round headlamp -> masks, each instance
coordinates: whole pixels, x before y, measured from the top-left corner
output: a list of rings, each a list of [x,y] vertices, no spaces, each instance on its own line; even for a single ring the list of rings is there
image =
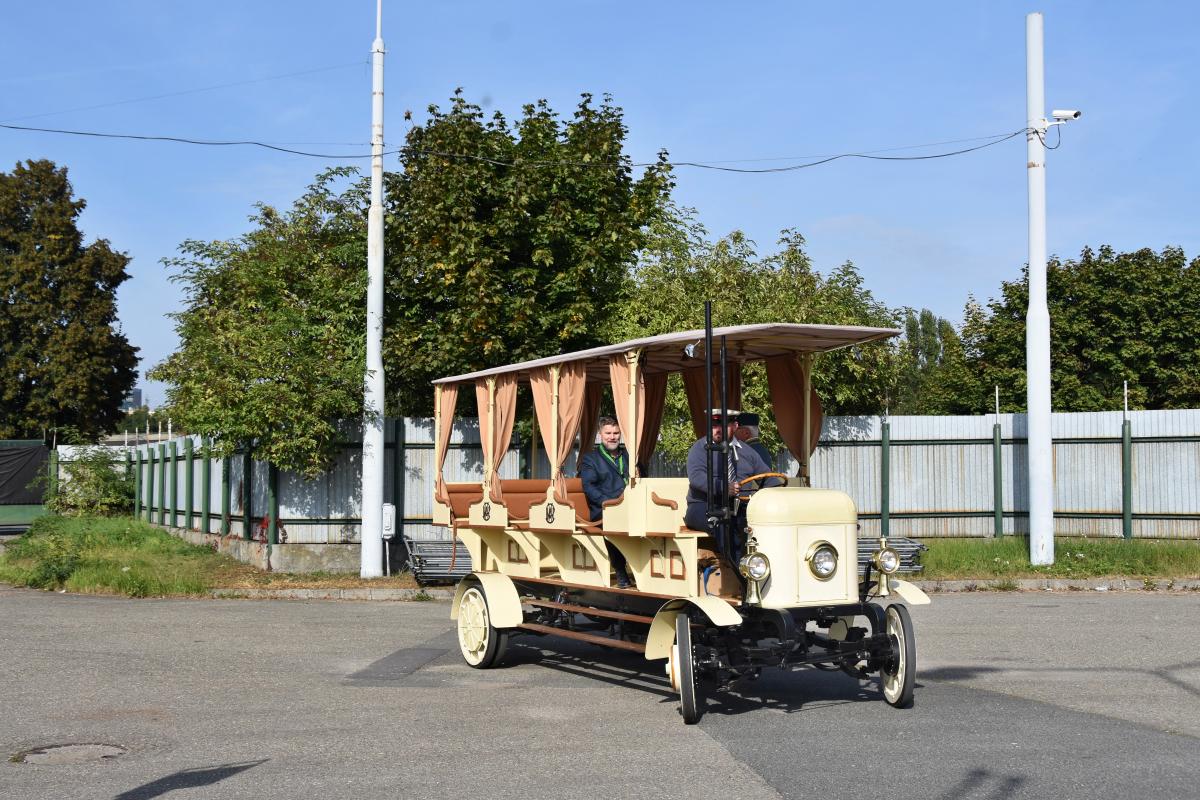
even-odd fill
[[[742,557],[739,563],[739,570],[742,575],[749,580],[760,581],[764,580],[770,575],[770,563],[767,557],[761,553],[755,552]]]
[[[814,547],[809,556],[808,561],[810,570],[814,576],[821,580],[825,580],[831,577],[836,571],[838,558],[837,552],[831,544],[824,542]]]
[[[874,557],[874,563],[879,572],[888,575],[894,574],[899,569],[901,561],[900,556],[894,549],[888,547],[877,552]]]

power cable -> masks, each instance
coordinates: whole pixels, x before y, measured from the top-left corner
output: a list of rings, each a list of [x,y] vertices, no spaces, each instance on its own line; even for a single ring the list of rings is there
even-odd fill
[[[776,167],[754,168],[741,168],[720,165],[728,162],[708,162],[664,159],[648,162],[574,161],[511,161],[464,153],[454,153],[407,146],[384,151],[382,155],[392,155],[404,152],[449,159],[474,161],[502,166],[605,168],[626,168],[660,166],[664,164],[674,167],[688,167],[743,174],[761,174],[790,172],[851,158],[881,161],[922,161],[956,156],[988,148],[1029,132],[1028,127],[1016,131],[991,137],[983,144],[947,152],[921,155],[901,156],[877,155],[885,150],[835,154],[803,163]],[[254,146],[280,152],[310,157],[337,160],[371,159],[371,154],[335,154],[304,151],[255,140],[211,140],[182,137],[108,133],[23,126],[0,123],[0,129],[102,138],[147,141],[160,141],[205,146]],[[933,145],[912,145],[897,149],[909,149]]]

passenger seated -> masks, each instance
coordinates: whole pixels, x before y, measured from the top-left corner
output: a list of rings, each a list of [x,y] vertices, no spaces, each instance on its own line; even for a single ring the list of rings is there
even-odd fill
[[[621,433],[616,419],[610,416],[603,416],[599,420],[600,447],[587,452],[581,461],[580,475],[592,522],[602,525],[602,510],[604,501],[620,498],[629,482],[630,464],[629,454],[621,441]],[[630,582],[627,570],[627,560],[617,547],[606,540],[606,544],[616,575],[618,588],[629,588]]]

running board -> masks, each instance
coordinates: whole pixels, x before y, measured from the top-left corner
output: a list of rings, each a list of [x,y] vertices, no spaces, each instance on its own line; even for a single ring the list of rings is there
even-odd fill
[[[537,599],[522,599],[523,604],[539,607],[550,608],[575,613],[649,625],[653,622],[653,617],[614,611],[585,606],[575,605]]]
[[[518,628],[538,633],[559,636],[604,646],[641,653],[645,653],[645,645],[607,637],[532,623],[522,623]]]

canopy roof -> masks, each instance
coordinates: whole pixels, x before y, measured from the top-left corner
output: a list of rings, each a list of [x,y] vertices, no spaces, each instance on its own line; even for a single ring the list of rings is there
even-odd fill
[[[527,379],[532,370],[558,364],[583,362],[589,377],[608,381],[608,360],[612,355],[642,349],[641,368],[645,374],[678,372],[704,364],[704,329],[665,334],[513,364],[435,380],[435,384],[472,382],[482,377],[515,374],[518,379]],[[749,362],[786,354],[820,353],[885,339],[900,334],[898,329],[848,326],[770,323],[713,328],[714,348],[718,347],[721,335],[726,338],[727,358],[734,362]]]

